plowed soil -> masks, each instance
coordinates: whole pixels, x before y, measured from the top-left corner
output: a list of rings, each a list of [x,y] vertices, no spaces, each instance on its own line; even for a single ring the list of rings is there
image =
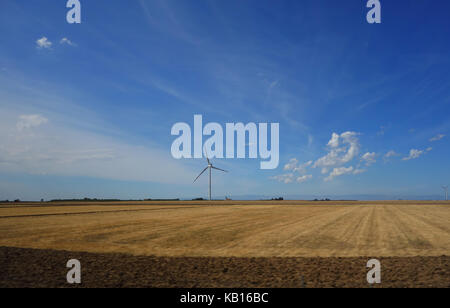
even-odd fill
[[[40,250],[0,247],[0,287],[54,287],[58,288],[71,287],[159,287],[204,288],[218,287],[227,288],[239,288],[260,287],[275,288],[283,287],[290,288],[369,287],[366,278],[367,271],[366,264],[370,257],[324,258],[275,258],[197,257],[160,257],[134,256],[122,254],[100,254],[47,250]],[[373,287],[426,287],[450,287],[450,257],[390,257],[380,258],[382,269],[381,274],[382,282]],[[66,264],[68,260],[75,258],[81,262],[81,285],[72,285],[66,282],[67,271]]]

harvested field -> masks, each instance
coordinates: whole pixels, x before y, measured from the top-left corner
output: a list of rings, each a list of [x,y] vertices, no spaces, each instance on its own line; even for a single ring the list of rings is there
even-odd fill
[[[360,202],[349,201],[335,202],[279,201],[268,202],[262,201],[184,202],[143,202],[77,203],[0,205],[0,266],[3,270],[0,277],[0,286],[65,286],[66,261],[70,258],[79,258],[83,265],[83,286],[220,287],[303,287],[343,287],[366,286],[366,261],[371,258],[379,258],[382,263],[383,287],[395,286],[450,287],[450,203],[406,201]],[[33,277],[25,273],[37,273]]]
[[[155,202],[128,204],[124,203],[98,204],[68,204],[37,206],[24,205],[13,207],[0,207],[0,246],[92,252],[97,253],[111,252],[138,255],[171,256],[223,256],[246,257],[301,257],[396,256],[431,256],[450,255],[450,203],[440,202],[332,202],[267,202],[214,202],[211,207],[208,202],[177,202],[159,203]]]

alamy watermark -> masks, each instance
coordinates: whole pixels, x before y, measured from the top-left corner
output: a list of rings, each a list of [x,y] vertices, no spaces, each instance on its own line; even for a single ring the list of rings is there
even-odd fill
[[[368,0],[366,7],[370,9],[366,16],[366,19],[368,23],[372,24],[377,23],[377,24],[381,23],[381,4],[379,0]]]
[[[66,276],[66,279],[68,283],[73,284],[80,284],[81,282],[81,264],[79,260],[75,259],[72,259],[67,262],[66,266],[67,268],[71,268],[68,272]]]
[[[66,7],[71,9],[67,12],[66,17],[66,19],[69,24],[73,24],[75,23],[80,24],[81,22],[81,4],[79,0],[68,0],[66,4]]]
[[[81,5],[80,0],[67,0],[66,7],[71,9],[67,13],[66,18],[67,22],[71,24],[81,24]],[[367,23],[374,24],[374,23],[381,24],[381,5],[380,0],[368,0],[366,6],[368,8],[370,8],[366,16]]]
[[[379,260],[375,259],[370,259],[367,263],[367,268],[372,268],[368,271],[366,279],[369,284],[375,284],[373,283],[380,284],[381,282],[381,264]]]
[[[67,12],[66,19],[69,24],[81,24],[81,5],[80,0],[67,0],[66,7],[71,9]],[[366,19],[369,24],[375,24],[373,23],[381,24],[381,5],[380,0],[368,0],[366,6],[366,7],[370,9],[366,16]]]
[[[255,123],[251,122],[246,124],[240,123],[225,123],[225,150],[224,147],[224,130],[221,124],[217,123],[207,123],[203,128],[203,119],[202,115],[194,115],[194,126],[193,133],[190,125],[183,122],[179,122],[173,125],[171,131],[171,135],[180,136],[173,141],[171,148],[171,154],[175,159],[188,158],[201,158],[205,157],[214,158],[225,158],[229,159],[238,158],[262,159],[260,166],[261,169],[274,169],[278,167],[279,161],[279,123]],[[204,143],[203,136],[210,136]],[[270,149],[269,146],[269,125],[270,127]],[[246,150],[248,147],[248,154]]]

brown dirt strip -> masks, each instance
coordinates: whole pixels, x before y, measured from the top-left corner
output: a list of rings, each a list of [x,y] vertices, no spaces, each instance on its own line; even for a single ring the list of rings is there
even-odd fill
[[[356,287],[369,287],[366,278],[367,271],[366,264],[370,257],[320,258],[287,257],[249,258],[225,257],[167,257],[135,256],[114,253],[108,254],[0,247],[0,287],[57,287],[158,287],[207,288],[212,287],[235,288],[265,287],[269,288]],[[450,288],[450,256],[439,257],[380,257],[382,282],[374,287],[439,287]],[[71,285],[66,282],[67,261],[72,258],[80,260],[82,269],[82,285]]]
[[[14,215],[6,216],[0,216],[0,219],[14,218],[31,217],[35,217],[58,216],[78,215],[95,214],[109,213],[132,212],[147,211],[170,210],[174,210],[182,208],[182,209],[197,208],[193,206],[184,206],[182,207],[178,207],[156,208],[136,209],[114,210],[89,211],[81,212],[71,212],[57,213],[35,214]]]

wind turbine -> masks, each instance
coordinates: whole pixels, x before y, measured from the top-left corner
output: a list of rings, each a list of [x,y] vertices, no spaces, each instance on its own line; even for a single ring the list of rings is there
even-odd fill
[[[207,161],[208,165],[208,166],[204,168],[202,172],[195,178],[194,183],[195,183],[198,178],[208,169],[209,169],[209,199],[211,202],[211,179],[212,169],[214,169],[225,172],[229,172],[228,171],[218,168],[212,165],[212,164],[209,159],[207,155],[206,156]]]
[[[448,186],[442,186],[442,188],[445,192],[445,200],[448,201]]]

